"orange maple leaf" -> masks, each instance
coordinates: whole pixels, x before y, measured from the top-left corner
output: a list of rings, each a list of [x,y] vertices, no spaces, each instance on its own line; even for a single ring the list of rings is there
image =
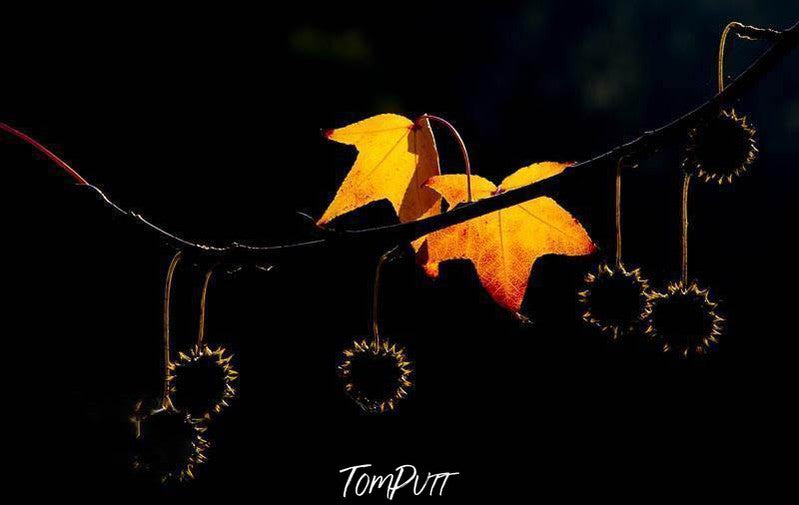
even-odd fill
[[[372,202],[385,199],[391,203],[400,221],[406,222],[440,213],[440,197],[437,192],[422,186],[428,179],[440,173],[438,155],[428,120],[423,118],[414,122],[402,116],[393,114],[381,114],[338,129],[325,131],[325,136],[334,141],[355,146],[359,152],[355,162],[336,194],[333,200],[316,224],[323,225],[337,217]]]
[[[546,254],[581,255],[593,253],[596,247],[580,223],[548,196],[539,198],[490,213],[427,235],[426,257],[419,255],[426,273],[435,279],[438,275],[440,262],[453,259],[470,259],[474,265],[482,285],[499,305],[511,311],[518,312],[525,294],[531,270],[536,259]],[[473,199],[479,200],[559,174],[567,167],[566,163],[542,162],[525,167],[504,179],[498,187],[484,177],[472,176],[471,184]],[[438,192],[452,207],[467,200],[466,174],[434,176],[426,182],[426,186]]]

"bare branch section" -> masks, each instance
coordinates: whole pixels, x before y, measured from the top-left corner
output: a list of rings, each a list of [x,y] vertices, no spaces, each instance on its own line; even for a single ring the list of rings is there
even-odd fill
[[[79,184],[94,191],[112,209],[140,223],[159,234],[177,247],[201,256],[208,255],[235,262],[243,261],[272,260],[301,251],[334,247],[354,247],[370,244],[384,249],[456,224],[551,193],[567,178],[573,177],[583,169],[625,157],[640,158],[675,140],[685,136],[688,129],[707,116],[718,112],[721,106],[741,97],[791,51],[795,49],[799,41],[799,21],[783,32],[747,28],[768,34],[766,38],[775,42],[743,72],[720,92],[700,106],[659,128],[646,132],[634,140],[618,146],[594,158],[573,164],[557,177],[505,192],[496,196],[454,208],[445,213],[412,222],[368,229],[327,231],[325,238],[290,244],[266,246],[256,246],[237,243],[221,246],[186,240],[157,226],[136,212],[122,208],[109,199],[101,190],[82,179],[77,179]],[[43,146],[26,135],[0,122],[1,129],[28,143],[57,163],[75,178],[77,173]]]

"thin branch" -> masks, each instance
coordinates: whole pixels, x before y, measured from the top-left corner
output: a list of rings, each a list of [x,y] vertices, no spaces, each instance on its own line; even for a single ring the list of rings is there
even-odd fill
[[[720,92],[698,107],[661,127],[646,132],[634,140],[618,146],[589,160],[573,164],[556,178],[551,178],[499,194],[490,198],[467,204],[451,209],[447,212],[416,221],[367,229],[330,231],[325,238],[297,243],[270,246],[248,245],[236,242],[223,246],[218,246],[186,240],[154,224],[135,212],[123,209],[111,201],[104,193],[81,177],[74,170],[39,143],[23,134],[11,132],[36,148],[64,169],[83,186],[93,189],[111,208],[143,224],[177,246],[197,254],[219,256],[232,261],[261,259],[330,246],[356,246],[367,243],[383,248],[409,241],[438,230],[551,193],[561,184],[564,178],[571,177],[580,170],[626,156],[641,156],[656,150],[670,141],[684,135],[689,128],[708,115],[718,111],[720,107],[741,97],[791,51],[795,49],[799,41],[799,21],[786,31],[770,33],[769,39],[776,41],[742,73]],[[3,125],[3,130],[8,131],[10,127]]]
[[[88,183],[81,175],[47,148],[31,137],[20,131],[3,123],[0,123],[0,130],[15,136],[34,147],[66,172],[79,184],[84,185]]]
[[[799,23],[795,23],[791,28],[783,32],[779,40],[768,49],[746,70],[719,93],[703,104],[660,128],[646,132],[634,140],[616,147],[607,152],[588,160],[571,165],[556,178],[551,178],[453,209],[445,213],[417,221],[384,227],[348,232],[352,236],[389,236],[399,241],[411,240],[440,229],[498,210],[512,206],[547,194],[559,185],[561,180],[582,169],[624,156],[639,155],[653,150],[682,135],[699,120],[718,109],[723,103],[733,101],[740,97],[771,69],[799,43]]]

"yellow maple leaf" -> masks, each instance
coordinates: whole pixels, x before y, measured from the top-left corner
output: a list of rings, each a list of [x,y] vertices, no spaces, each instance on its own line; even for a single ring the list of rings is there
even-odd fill
[[[339,216],[375,201],[387,199],[392,205],[401,223],[440,213],[440,197],[438,193],[423,186],[428,179],[440,173],[438,155],[428,119],[422,118],[414,122],[402,116],[393,114],[381,114],[338,129],[325,131],[325,136],[334,141],[355,146],[359,152],[355,162],[336,194],[333,200],[316,224],[324,225]]]
[[[546,254],[581,255],[593,253],[596,249],[592,241],[580,223],[550,197],[540,197],[517,205],[490,213],[427,235],[426,251],[420,252],[420,259],[427,274],[435,279],[438,275],[440,262],[453,259],[469,259],[474,265],[482,285],[499,306],[518,313],[525,294],[531,270],[536,259]],[[473,200],[479,200],[559,174],[567,167],[566,163],[542,162],[525,167],[504,179],[498,187],[484,177],[472,176],[471,183]],[[433,176],[425,185],[444,197],[451,207],[467,201],[466,174]]]

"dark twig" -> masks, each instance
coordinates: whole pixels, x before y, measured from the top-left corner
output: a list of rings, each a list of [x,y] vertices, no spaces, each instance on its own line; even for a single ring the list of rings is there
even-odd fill
[[[591,159],[573,164],[557,177],[548,179],[482,200],[456,207],[444,213],[416,221],[362,230],[338,230],[328,237],[297,243],[271,246],[249,245],[236,242],[223,246],[217,246],[186,240],[159,227],[135,212],[124,209],[113,203],[101,190],[87,182],[70,167],[33,139],[1,123],[2,129],[24,140],[61,166],[82,185],[91,188],[113,209],[141,223],[160,234],[174,244],[196,254],[220,256],[229,261],[240,261],[269,258],[311,249],[320,249],[333,245],[355,246],[359,244],[369,243],[384,249],[485,214],[515,205],[550,193],[560,185],[564,178],[573,177],[579,170],[627,156],[639,157],[652,152],[671,141],[684,135],[689,128],[708,115],[718,111],[720,107],[741,97],[799,43],[799,23],[795,23],[791,28],[781,32],[765,30],[750,34],[776,41],[742,73],[719,93],[698,107],[663,126],[646,132],[636,139],[616,147]],[[742,35],[750,35],[743,29]]]

